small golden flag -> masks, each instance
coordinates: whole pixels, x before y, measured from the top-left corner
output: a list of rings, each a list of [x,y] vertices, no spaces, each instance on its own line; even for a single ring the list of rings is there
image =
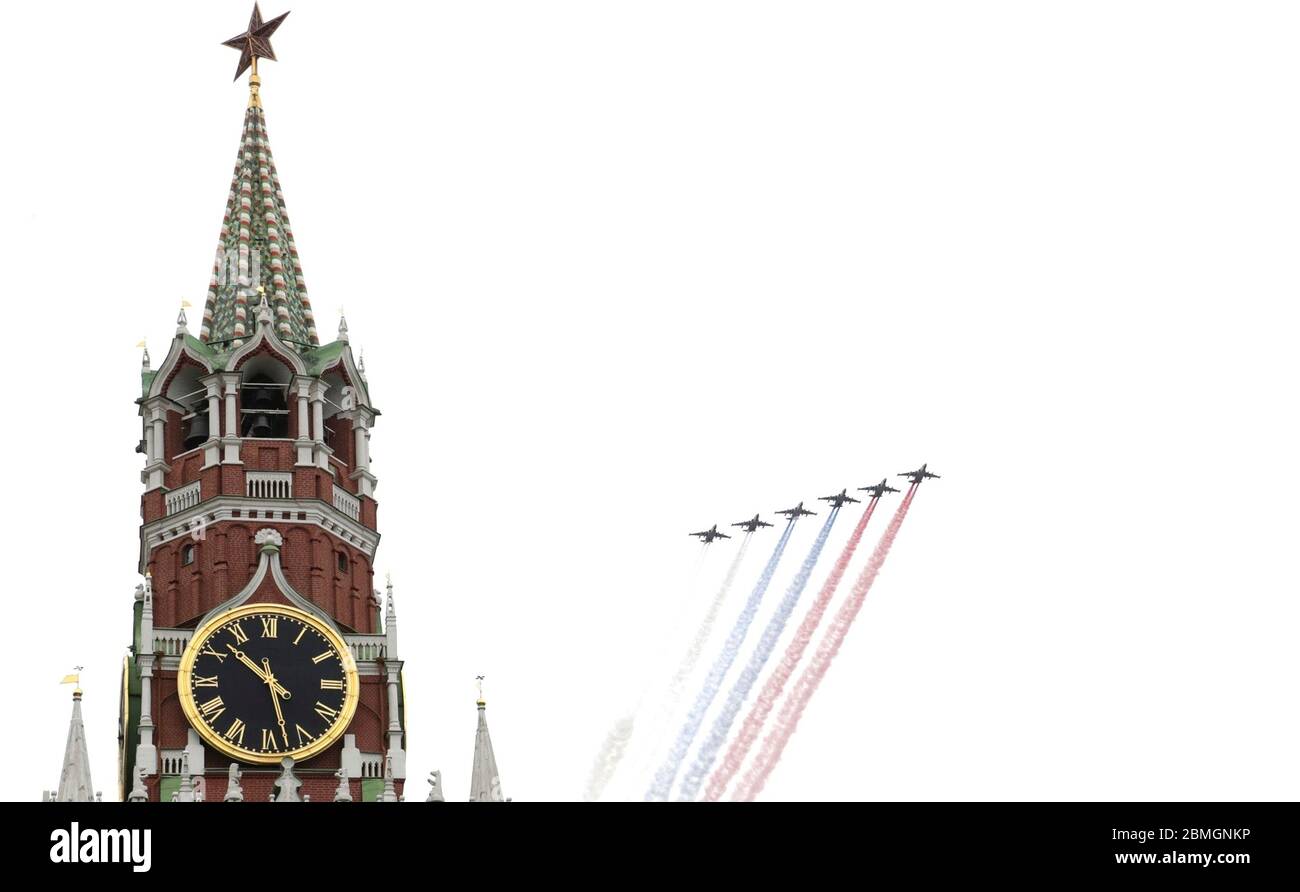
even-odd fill
[[[69,674],[64,676],[60,683],[61,684],[79,684],[79,674]]]
[[[181,304],[181,308],[192,308],[192,304],[187,300],[182,299]]]
[[[145,340],[141,340],[134,346],[137,348],[145,348],[146,344]]]

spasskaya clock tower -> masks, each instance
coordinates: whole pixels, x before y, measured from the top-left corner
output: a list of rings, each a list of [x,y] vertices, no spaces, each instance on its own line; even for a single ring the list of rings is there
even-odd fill
[[[120,794],[133,801],[397,800],[406,775],[402,681],[391,583],[382,597],[374,586],[374,559],[380,536],[368,440],[377,416],[362,365],[354,356],[342,318],[334,342],[321,344],[268,136],[259,89],[258,59],[274,59],[269,39],[288,13],[264,23],[256,6],[247,31],[226,43],[241,52],[237,78],[250,68],[250,95],[198,337],[192,334],[183,308],[165,357],[154,369],[145,350],[139,403],[143,456],[139,572],[146,578],[136,591],[131,655],[124,660],[120,737]]]

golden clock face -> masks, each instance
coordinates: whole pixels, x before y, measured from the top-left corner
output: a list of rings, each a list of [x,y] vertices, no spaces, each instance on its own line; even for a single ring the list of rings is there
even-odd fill
[[[354,660],[345,642],[333,629],[303,610],[274,604],[253,604],[220,614],[197,629],[182,657],[177,680],[184,715],[208,745],[239,761],[272,764],[289,755],[299,762],[326,749],[344,733],[355,712],[358,696],[358,679]]]

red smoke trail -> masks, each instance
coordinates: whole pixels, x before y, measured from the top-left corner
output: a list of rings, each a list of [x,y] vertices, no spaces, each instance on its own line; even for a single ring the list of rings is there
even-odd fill
[[[917,490],[918,484],[913,482],[853,588],[849,598],[841,606],[832,621],[824,639],[780,710],[775,726],[765,739],[758,755],[732,796],[733,801],[752,801],[762,789],[793,734],[803,713],[843,642],[886,558]]]
[[[721,798],[726,786],[738,771],[772,709],[811,641],[855,552],[879,499],[875,497],[870,500],[851,536],[819,593],[789,644],[781,661],[775,668],[762,689],[725,757],[710,779],[704,797],[704,801],[715,801]]]

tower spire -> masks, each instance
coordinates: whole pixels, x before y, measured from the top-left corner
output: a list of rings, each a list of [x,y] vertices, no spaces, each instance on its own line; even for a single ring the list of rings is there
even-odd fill
[[[250,98],[201,323],[200,339],[220,352],[236,349],[257,331],[249,312],[256,313],[260,287],[265,289],[276,336],[300,351],[319,346],[314,318],[270,145],[259,93],[258,59],[276,59],[269,39],[288,13],[264,23],[256,3],[247,31],[224,44],[242,51],[236,77],[251,68]]]
[[[505,801],[501,786],[499,774],[485,715],[486,704],[482,691],[483,676],[477,676],[479,695],[477,702],[478,717],[476,733],[470,794],[469,801],[478,802]]]
[[[75,673],[64,677],[62,683],[73,683],[75,687],[72,698],[73,705],[60,780],[55,799],[60,802],[87,802],[95,800],[81,709],[82,691],[79,684],[79,674],[83,667],[78,666]]]

